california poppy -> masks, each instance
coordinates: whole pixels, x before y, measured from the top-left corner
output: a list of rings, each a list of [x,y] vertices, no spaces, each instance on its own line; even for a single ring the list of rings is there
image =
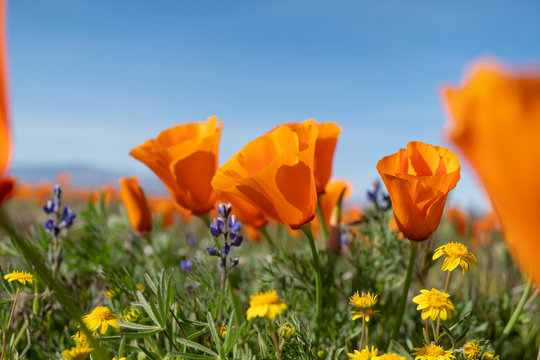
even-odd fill
[[[8,89],[7,91],[7,55],[5,42],[6,40],[6,27],[5,23],[6,17],[6,1],[2,0],[0,3],[0,66],[0,179],[8,169],[11,158],[12,145],[9,122]]]
[[[294,130],[286,125],[280,126],[268,133],[250,142],[223,165],[217,172],[211,183],[217,190],[230,193],[250,202],[270,218],[288,225],[293,228],[297,228],[313,219],[317,204],[317,195],[313,171],[314,151],[317,134],[317,127],[314,121],[310,120],[299,125]]]
[[[333,158],[339,135],[341,131],[341,127],[335,123],[331,122],[326,122],[317,124],[318,133],[315,145],[314,162],[313,168],[316,185],[317,194],[321,194],[325,192],[325,188],[332,175]],[[302,123],[288,123],[290,124],[284,124],[294,130],[297,127],[302,125]],[[306,120],[307,121],[314,121],[314,119]]]
[[[527,274],[532,276],[538,286],[540,284],[540,263],[537,258],[540,253],[540,243],[537,239],[538,235],[538,222],[540,211],[540,168],[537,163],[540,156],[539,140],[540,136],[540,69],[518,70],[506,68],[497,63],[484,61],[476,64],[460,88],[448,87],[443,90],[443,95],[449,115],[450,122],[449,137],[464,154],[478,174],[490,198],[495,212],[500,219],[502,231],[511,251]]]
[[[446,219],[447,219],[452,223],[453,223],[456,229],[456,233],[461,236],[465,235],[466,227],[467,225],[466,216],[462,210],[457,208],[451,208],[447,210],[446,215]]]
[[[138,179],[135,177],[128,178],[119,178],[120,188],[120,197],[126,208],[128,215],[128,217],[133,229],[138,233],[144,234],[152,229],[152,218],[148,203],[144,194],[138,183]]]
[[[210,183],[218,167],[218,155],[220,134],[223,123],[218,123],[217,117],[210,117],[206,122],[181,124],[170,128],[160,133],[157,138],[148,140],[130,151],[131,155],[145,164],[162,180],[172,197],[181,206],[190,210],[197,215],[204,214],[214,207],[217,195]]]
[[[14,195],[16,191],[17,183],[15,179],[11,177],[6,177],[4,178],[0,178],[0,203],[10,198]]]
[[[319,197],[320,205],[324,220],[328,227],[328,233],[326,246],[336,254],[341,251],[341,224],[342,218],[341,213],[337,208],[340,197],[343,193],[343,199],[350,196],[352,191],[352,186],[347,181],[341,180],[332,180],[326,187],[326,192]]]
[[[460,165],[457,156],[450,150],[420,142],[410,142],[405,149],[400,149],[397,153],[383,158],[377,164],[377,169],[386,187],[391,199],[395,218],[399,228],[406,238],[416,241],[424,241],[436,230],[440,222],[445,204],[449,191],[455,187],[460,178]]]

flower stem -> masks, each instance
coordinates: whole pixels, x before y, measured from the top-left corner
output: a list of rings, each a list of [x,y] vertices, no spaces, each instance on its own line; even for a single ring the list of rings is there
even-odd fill
[[[430,344],[429,335],[429,316],[426,320],[425,332],[426,334],[426,340],[428,345]]]
[[[435,340],[438,344],[440,325],[440,321],[441,321],[440,317],[438,317],[436,329],[436,333],[435,337],[437,338]],[[448,274],[446,280],[444,289],[444,293],[447,293],[450,279],[451,271],[448,271]]]
[[[9,317],[7,325],[3,335],[3,339],[2,352],[0,359],[3,360],[5,355],[5,351],[7,342],[7,338],[12,320],[14,312],[15,312],[16,305],[18,301],[19,291],[20,293],[20,287],[17,287],[17,290],[14,298]]]
[[[277,336],[272,323],[272,320],[268,319],[267,320],[268,324],[270,332],[271,332],[273,342],[276,352],[277,360],[281,360],[281,350],[279,346]]]
[[[313,262],[312,263],[315,277],[316,295],[316,321],[317,329],[320,329],[321,324],[322,320],[322,309],[323,305],[322,290],[322,280],[321,273],[320,262],[317,250],[311,230],[311,224],[309,223],[302,226],[302,230],[303,230],[308,239],[312,254],[313,258]]]
[[[317,216],[319,219],[322,235],[323,233],[324,243],[326,243],[328,235],[328,231],[327,227],[322,210],[321,203],[321,195],[318,196],[317,212]]]
[[[511,316],[511,317],[503,331],[500,337],[496,346],[497,352],[499,352],[501,346],[512,331],[514,326],[518,319],[524,306],[526,301],[529,296],[532,289],[532,279],[528,277],[525,289],[522,295],[517,306]]]
[[[418,243],[414,241],[410,241],[411,247],[409,262],[408,266],[407,273],[399,306],[398,311],[396,324],[392,334],[391,340],[396,340],[400,329],[403,317],[409,289],[412,277],[412,274],[417,251]]]
[[[362,316],[362,325],[361,336],[360,340],[359,349],[361,350],[363,346],[364,335],[365,331],[365,316]]]

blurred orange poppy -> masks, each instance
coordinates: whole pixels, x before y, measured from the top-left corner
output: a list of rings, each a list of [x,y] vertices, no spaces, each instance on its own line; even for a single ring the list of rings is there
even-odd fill
[[[456,233],[461,236],[465,235],[466,227],[467,225],[466,216],[462,210],[457,208],[449,208],[446,213],[446,217],[449,221],[455,225]]]
[[[142,234],[146,233],[152,229],[152,218],[150,210],[143,191],[139,186],[137,177],[132,177],[128,178],[119,178],[120,188],[120,197],[126,208],[129,220],[133,229],[138,233]]]
[[[174,200],[181,206],[192,211],[196,215],[204,214],[214,207],[217,195],[210,183],[218,167],[218,155],[220,135],[223,122],[218,123],[217,117],[210,117],[206,122],[181,124],[170,128],[160,133],[157,138],[148,140],[130,151],[131,155],[148,166],[163,182]]]
[[[319,198],[320,205],[324,220],[328,227],[328,233],[326,247],[330,250],[337,254],[341,251],[341,213],[337,211],[338,202],[341,195],[343,192],[343,199],[347,198],[351,195],[352,189],[352,185],[344,180],[334,180],[327,184],[325,193],[321,194]]]
[[[440,222],[445,204],[449,191],[455,187],[460,178],[460,165],[457,156],[450,150],[420,142],[409,142],[406,149],[400,149],[397,153],[383,158],[377,164],[377,169],[385,185],[391,199],[397,225],[407,239],[417,241],[426,241],[437,228]]]
[[[540,253],[540,242],[537,238],[538,222],[540,211],[540,169],[539,165],[540,149],[538,145],[540,137],[540,68],[520,71],[504,67],[494,62],[483,61],[476,64],[470,72],[461,88],[447,87],[442,91],[449,115],[450,122],[449,137],[462,151],[478,174],[491,200],[495,212],[499,217],[505,239],[511,251],[527,274],[532,276],[537,285],[540,285],[540,263],[537,258]]]
[[[2,0],[0,2],[0,67],[0,179],[8,169],[11,159],[12,146],[9,121],[9,112],[8,89],[7,80],[8,82],[7,63],[6,34],[6,1]]]
[[[250,142],[223,165],[217,172],[211,183],[218,190],[238,196],[251,203],[270,218],[288,225],[293,228],[297,228],[313,219],[317,204],[317,195],[313,171],[314,151],[318,131],[315,121],[311,120],[298,125],[294,130],[286,125],[280,126],[268,133]]]
[[[10,198],[15,194],[17,186],[17,183],[15,179],[11,177],[0,178],[0,203]]]

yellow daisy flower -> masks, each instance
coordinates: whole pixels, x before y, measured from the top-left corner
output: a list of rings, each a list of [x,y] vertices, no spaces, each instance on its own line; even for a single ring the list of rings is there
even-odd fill
[[[247,320],[257,317],[264,317],[272,321],[278,314],[287,309],[287,305],[279,300],[279,297],[275,290],[270,290],[264,293],[260,292],[250,296],[250,306],[246,312]]]
[[[366,293],[362,291],[362,295],[359,294],[359,290],[358,292],[357,290],[349,300],[349,303],[358,309],[360,309],[367,308],[372,306],[376,303],[378,299],[378,295],[372,294],[369,291]]]
[[[422,310],[421,316],[423,321],[428,318],[428,317],[435,321],[439,316],[443,321],[451,317],[451,311],[455,310],[453,303],[448,298],[450,295],[446,293],[438,291],[437,289],[432,288],[432,290],[427,290],[423,289],[419,291],[422,293],[411,300],[418,305],[417,310]]]
[[[119,295],[119,290],[118,288],[114,288],[112,289],[108,289],[105,293],[106,297],[109,297],[107,298],[112,299]]]
[[[88,339],[83,332],[79,331],[74,335],[70,337],[75,341],[77,346],[82,346],[82,347],[91,345]],[[98,339],[97,338],[97,334],[93,333],[94,338]]]
[[[223,325],[222,325],[216,329],[218,334],[221,338],[224,338],[226,336],[227,332],[227,326]]]
[[[68,360],[82,360],[86,359],[87,356],[93,349],[89,347],[85,346],[77,346],[67,350],[65,350],[61,353],[63,357],[63,359]]]
[[[367,344],[365,348],[360,350],[360,351],[356,350],[355,349],[353,353],[347,353],[350,359],[348,360],[379,360],[378,353],[378,351],[373,345],[370,350]]]
[[[365,294],[362,290],[362,294],[361,296],[357,290],[349,300],[349,303],[357,309],[350,312],[355,314],[352,319],[353,320],[364,317],[366,322],[369,322],[372,315],[375,315],[380,312],[377,310],[369,309],[376,303],[378,299],[378,295],[371,294],[369,291]]]
[[[402,356],[398,355],[394,353],[386,353],[380,356],[379,356],[377,360],[406,360],[406,358]]]
[[[499,355],[495,356],[495,352],[493,351],[489,351],[482,356],[482,360],[499,360]]]
[[[123,317],[124,321],[129,322],[135,322],[140,316],[140,311],[135,307],[130,307],[124,311],[124,315]]]
[[[481,351],[481,347],[480,347],[478,342],[476,341],[470,341],[472,342],[467,342],[464,347],[464,354],[467,358],[472,359],[478,359],[480,355]]]
[[[126,357],[122,357],[118,358],[117,357],[113,357],[113,359],[111,360],[126,360]]]
[[[119,326],[117,322],[118,316],[111,312],[109,308],[102,306],[98,306],[89,314],[84,316],[83,320],[85,324],[91,331],[95,331],[99,330],[101,334],[105,334],[107,330],[109,325],[119,330]]]
[[[451,242],[436,249],[432,259],[435,260],[444,255],[446,256],[442,266],[442,271],[453,271],[459,264],[461,267],[464,275],[465,275],[469,267],[472,269],[474,265],[478,265],[477,260],[475,256],[472,252],[469,252],[466,246],[460,243],[456,242]]]
[[[136,286],[137,290],[142,291],[140,292],[144,292],[146,289],[145,285],[140,283],[137,283]]]
[[[32,284],[36,279],[35,276],[28,272],[22,271],[14,271],[10,273],[9,273],[4,276],[4,279],[10,282],[14,281],[18,281],[24,285],[28,282],[28,283]]]
[[[415,360],[448,360],[456,358],[453,356],[451,351],[446,351],[440,346],[433,344],[423,346],[422,348],[414,348],[413,355],[416,355]]]

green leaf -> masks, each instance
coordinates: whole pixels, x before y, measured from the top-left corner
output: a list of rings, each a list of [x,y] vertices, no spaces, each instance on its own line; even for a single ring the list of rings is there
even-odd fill
[[[137,332],[131,333],[127,332],[122,334],[127,338],[135,338],[133,339],[141,338],[145,338],[156,334],[162,331],[161,329],[156,329],[152,330]]]
[[[210,332],[216,346],[218,352],[221,353],[222,348],[218,333],[217,332],[216,326],[210,312],[207,312],[207,320]]]
[[[394,349],[395,348],[399,355],[403,356],[408,360],[413,360],[412,356],[409,353],[403,346],[394,340],[391,340],[391,345]]]
[[[157,326],[163,327],[153,311],[153,309],[144,297],[144,296],[141,291],[137,291],[137,296],[139,300],[140,304],[145,310],[152,320]]]
[[[157,288],[155,284],[151,278],[146,272],[145,275],[145,279],[146,281],[153,293],[157,295]]]
[[[188,353],[178,352],[173,352],[168,354],[171,356],[184,358],[182,359],[215,359],[218,357],[216,356],[201,355]]]
[[[156,330],[161,330],[162,328],[158,326],[151,326],[128,322],[118,320],[117,322],[120,327],[129,329],[147,331]]]
[[[219,356],[218,355],[218,354],[211,350],[198,343],[186,339],[180,338],[177,341],[189,347],[214,356],[215,357]]]
[[[445,333],[450,339],[452,343],[452,352],[456,345],[456,340],[450,329],[445,325],[442,322],[440,323],[441,327]]]

